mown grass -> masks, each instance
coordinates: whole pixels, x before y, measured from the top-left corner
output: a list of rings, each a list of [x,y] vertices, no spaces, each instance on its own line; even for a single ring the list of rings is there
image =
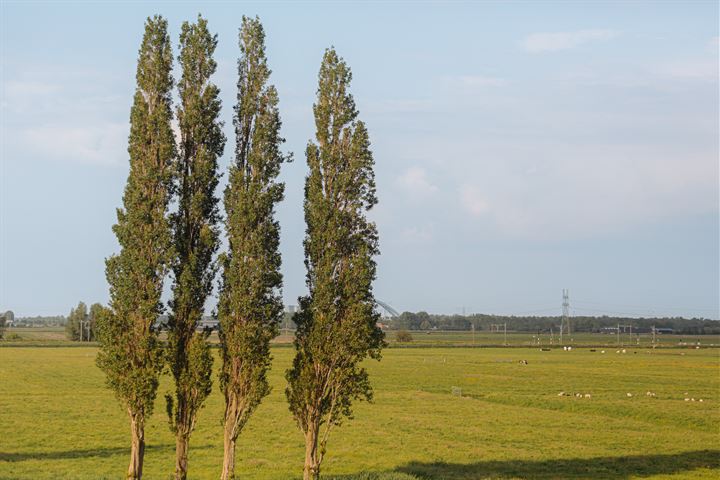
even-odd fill
[[[494,349],[425,348],[386,350],[382,361],[368,363],[376,393],[374,405],[358,404],[355,419],[332,433],[323,475],[338,480],[402,480],[421,479],[460,480],[525,478],[530,479],[717,478],[720,471],[720,377],[718,349],[649,350],[628,348],[626,354],[592,352],[588,349],[542,351],[537,348]],[[94,364],[95,347],[68,348],[0,348],[0,479],[123,479],[127,463],[128,427],[124,414]],[[302,470],[303,442],[284,401],[284,375],[293,350],[276,346],[270,379],[274,389],[247,425],[238,446],[240,479],[298,479]],[[223,408],[221,393],[215,389],[209,399],[191,443],[190,479],[218,479],[222,456],[221,420]],[[146,476],[149,480],[170,478],[174,464],[174,440],[168,429],[161,398],[171,385],[164,377],[155,412],[147,428]],[[561,392],[591,394],[591,399],[557,395]],[[452,386],[462,388],[462,396],[451,395]]]
[[[508,332],[506,336],[501,332],[478,331],[474,333],[469,331],[410,331],[412,341],[407,343],[398,343],[396,339],[397,331],[386,331],[386,338],[391,346],[405,347],[456,346],[470,347],[495,346],[540,347],[560,348],[560,340],[557,334],[553,335],[545,333],[539,335],[528,332]],[[0,342],[0,346],[82,346],[88,343],[68,341],[63,327],[15,327],[7,330],[5,339]],[[564,345],[572,346],[625,347],[652,347],[653,337],[648,333],[624,333],[619,337],[609,334],[577,332],[564,338]],[[674,347],[685,348],[697,346],[706,347],[720,347],[720,335],[674,335],[662,334],[655,337],[656,346],[661,348]],[[294,330],[282,330],[281,334],[272,341],[277,345],[290,345],[294,337]],[[210,335],[210,343],[218,344],[217,331]],[[165,338],[163,333],[160,338]]]

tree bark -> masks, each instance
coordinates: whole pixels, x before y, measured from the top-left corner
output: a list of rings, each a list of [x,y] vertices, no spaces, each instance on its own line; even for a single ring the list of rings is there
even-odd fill
[[[176,437],[176,457],[175,480],[186,480],[187,476],[188,462],[189,436],[184,434],[179,433]]]
[[[320,467],[317,446],[318,448],[318,442],[319,422],[312,421],[308,425],[308,429],[305,433],[305,441],[306,445],[305,462],[303,476],[303,480],[319,480],[320,476]]]
[[[129,411],[131,426],[131,443],[130,462],[127,477],[128,480],[140,480],[142,477],[142,471],[143,465],[145,444],[144,439],[144,419],[142,414]]]
[[[236,477],[234,475],[235,461],[235,453],[236,439],[233,435],[234,425],[234,419],[237,418],[233,415],[232,417],[227,417],[225,422],[224,431],[224,456],[221,480],[232,480]]]
[[[220,480],[233,480],[235,477],[235,447],[238,434],[239,408],[238,395],[232,391],[228,391],[226,399],[226,403],[224,427],[224,454],[222,475]]]

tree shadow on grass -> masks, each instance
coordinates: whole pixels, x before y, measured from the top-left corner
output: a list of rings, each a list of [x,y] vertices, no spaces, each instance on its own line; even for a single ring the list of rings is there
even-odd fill
[[[79,449],[64,451],[36,452],[16,452],[10,453],[0,452],[0,462],[20,462],[30,460],[58,460],[97,457],[109,457],[119,455],[129,455],[130,451],[129,447],[117,447],[115,448],[101,448]],[[151,452],[157,452],[162,453],[175,451],[175,445],[167,444],[162,445],[148,445],[145,449],[146,453]],[[200,450],[212,448],[209,444],[202,446],[192,446],[193,450]]]
[[[482,461],[466,464],[437,462],[431,463],[413,462],[395,469],[394,471],[413,475],[421,479],[444,480],[469,480],[514,478],[531,479],[595,479],[599,478],[617,480],[633,477],[645,477],[654,475],[678,473],[702,468],[713,469],[720,469],[720,450],[702,450],[671,454],[643,455],[620,457],[601,457],[582,459],[560,459],[541,461],[524,460],[512,461]]]

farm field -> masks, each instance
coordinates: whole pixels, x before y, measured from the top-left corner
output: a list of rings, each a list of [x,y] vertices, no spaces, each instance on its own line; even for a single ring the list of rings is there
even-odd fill
[[[376,392],[374,405],[357,404],[355,419],[332,433],[323,472],[325,478],[350,479],[349,475],[368,472],[389,474],[386,478],[443,480],[591,478],[711,479],[720,475],[720,383],[718,349],[628,349],[626,354],[592,352],[588,349],[542,351],[538,348],[387,348],[382,361],[367,363]],[[127,463],[129,435],[127,419],[94,364],[95,347],[24,348],[0,348],[0,479],[123,479]],[[238,475],[247,480],[300,478],[304,451],[302,437],[289,414],[284,396],[284,372],[290,363],[293,349],[276,345],[273,349],[272,391],[250,421],[238,444]],[[221,393],[215,388],[200,416],[190,451],[190,479],[218,479],[222,455],[221,419],[223,410]],[[167,376],[160,387],[155,412],[148,425],[145,479],[168,479],[174,466],[174,440],[168,428],[161,397],[171,388]],[[591,398],[575,398],[574,393],[590,394]]]
[[[527,332],[508,332],[506,337],[501,333],[479,331],[474,333],[467,331],[410,331],[412,342],[402,344],[403,347],[426,346],[501,346],[507,341],[507,346],[544,347],[559,347],[560,343],[557,334],[553,336],[545,333],[538,335]],[[40,346],[82,345],[81,343],[68,341],[63,327],[21,327],[9,329],[6,334],[6,338],[0,345]],[[682,335],[667,334],[656,336],[656,345],[662,347],[710,346],[715,347],[720,346],[720,335]],[[584,346],[618,346],[618,339],[617,335],[579,332],[564,338],[564,345]],[[645,333],[639,335],[623,333],[619,339],[620,346],[647,347],[652,346],[652,335]],[[291,344],[294,330],[282,330],[279,336],[272,342],[278,344]],[[391,344],[395,344],[397,331],[386,331],[386,339]],[[217,333],[213,332],[210,338],[211,343],[218,343]]]

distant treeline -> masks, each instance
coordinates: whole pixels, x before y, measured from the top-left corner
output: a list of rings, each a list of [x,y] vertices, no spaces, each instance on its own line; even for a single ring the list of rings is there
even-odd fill
[[[476,331],[491,331],[493,325],[506,324],[507,331],[542,332],[558,331],[561,320],[561,316],[509,316],[482,314],[464,315],[438,315],[425,312],[403,312],[400,316],[384,321],[391,329],[406,330],[428,330],[432,329],[464,331],[471,330],[473,325]],[[680,317],[662,318],[637,318],[602,316],[598,317],[586,316],[572,316],[570,320],[573,332],[602,332],[615,331],[620,324],[622,332],[630,329],[626,326],[632,325],[633,332],[644,333],[651,332],[653,327],[660,329],[672,329],[673,333],[684,334],[720,334],[720,321],[701,318],[684,318]]]
[[[506,324],[508,331],[534,332],[549,333],[551,328],[557,332],[561,321],[560,316],[509,316],[482,314],[461,315],[430,314],[422,312],[403,312],[398,318],[382,320],[393,330],[427,330],[434,329],[443,330],[470,331],[474,323],[475,331],[491,331],[492,325]],[[616,329],[619,323],[624,331],[628,330],[628,325],[632,325],[633,332],[650,333],[653,326],[659,329],[672,329],[675,334],[720,334],[720,321],[701,318],[668,317],[654,318],[571,316],[572,331],[597,333]],[[64,315],[54,316],[21,317],[15,319],[14,325],[31,327],[46,326],[65,326],[68,320]],[[292,320],[293,313],[286,312],[280,328],[296,329],[296,326]],[[209,323],[215,322],[213,317],[205,315],[203,321]],[[160,325],[167,316],[161,316]]]
[[[24,317],[15,318],[13,326],[17,327],[29,327],[52,326],[65,326],[67,320],[65,316],[59,315],[57,316],[46,316]]]

